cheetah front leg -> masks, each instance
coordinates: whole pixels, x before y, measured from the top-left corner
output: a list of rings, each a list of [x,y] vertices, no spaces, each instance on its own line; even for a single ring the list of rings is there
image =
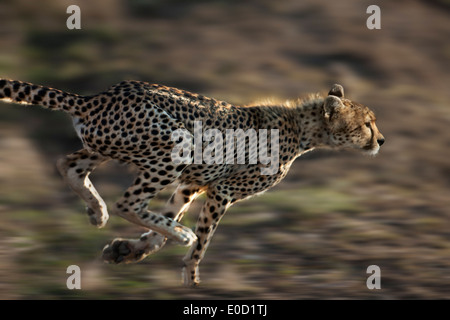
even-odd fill
[[[259,165],[249,165],[245,170],[237,172],[230,176],[215,181],[208,186],[207,199],[201,211],[196,228],[197,241],[192,245],[188,253],[183,259],[184,264],[183,271],[183,280],[185,285],[190,286],[196,285],[200,282],[199,273],[199,264],[203,258],[212,237],[221,219],[227,210],[232,204],[264,191],[271,187],[280,181],[280,177],[287,171],[279,170],[275,175],[265,175],[259,174]],[[251,178],[253,183],[248,183]],[[254,183],[257,180],[258,184]],[[235,186],[242,186],[238,188]]]
[[[200,281],[199,272],[199,264],[203,258],[212,237],[223,215],[231,204],[231,200],[220,194],[213,195],[212,193],[208,192],[208,198],[203,206],[199,217],[197,223],[195,232],[198,238],[196,242],[191,246],[189,251],[183,259],[184,265],[182,272],[182,277],[184,285],[189,286],[193,286],[198,285]]]
[[[113,263],[134,263],[140,261],[149,255],[159,251],[165,244],[168,238],[163,235],[152,230],[151,230],[141,235],[140,239],[124,239],[118,238],[113,240],[112,243],[106,246],[103,251],[103,258],[106,262]],[[179,222],[195,198],[203,192],[198,186],[184,185],[179,185],[168,201],[164,209],[162,210],[161,215]]]
[[[110,160],[96,153],[92,153],[85,149],[83,149],[58,160],[57,167],[66,182],[71,188],[76,193],[87,203],[87,211],[91,224],[92,224],[100,228],[106,224],[108,217],[107,206],[96,190],[89,178],[90,173],[100,164]]]

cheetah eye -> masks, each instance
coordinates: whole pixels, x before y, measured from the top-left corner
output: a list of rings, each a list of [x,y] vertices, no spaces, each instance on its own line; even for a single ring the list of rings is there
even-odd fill
[[[366,122],[365,125],[366,127],[370,128],[371,127],[371,123],[370,122]]]

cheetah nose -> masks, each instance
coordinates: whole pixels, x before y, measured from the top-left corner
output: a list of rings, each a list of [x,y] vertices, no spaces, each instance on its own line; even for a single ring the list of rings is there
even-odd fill
[[[379,138],[381,139],[377,139],[377,142],[379,146],[382,146],[384,144],[385,140],[384,138]]]

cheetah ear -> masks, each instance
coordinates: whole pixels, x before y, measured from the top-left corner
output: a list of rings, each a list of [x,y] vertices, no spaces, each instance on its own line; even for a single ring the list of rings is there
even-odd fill
[[[323,107],[325,112],[325,117],[330,120],[332,119],[333,115],[343,108],[343,105],[341,99],[333,95],[330,95],[325,99]]]
[[[344,98],[344,91],[343,86],[338,84],[334,84],[330,90],[328,94],[330,96],[335,96],[340,98]]]

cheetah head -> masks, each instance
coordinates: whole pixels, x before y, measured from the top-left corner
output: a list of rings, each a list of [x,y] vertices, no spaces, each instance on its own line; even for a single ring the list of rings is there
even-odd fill
[[[376,120],[374,113],[367,107],[363,105],[344,98],[344,88],[340,85],[334,84],[324,101],[324,106],[323,104],[325,124],[329,133],[329,142],[331,147],[358,149],[369,155],[376,155],[385,140],[375,124]]]

